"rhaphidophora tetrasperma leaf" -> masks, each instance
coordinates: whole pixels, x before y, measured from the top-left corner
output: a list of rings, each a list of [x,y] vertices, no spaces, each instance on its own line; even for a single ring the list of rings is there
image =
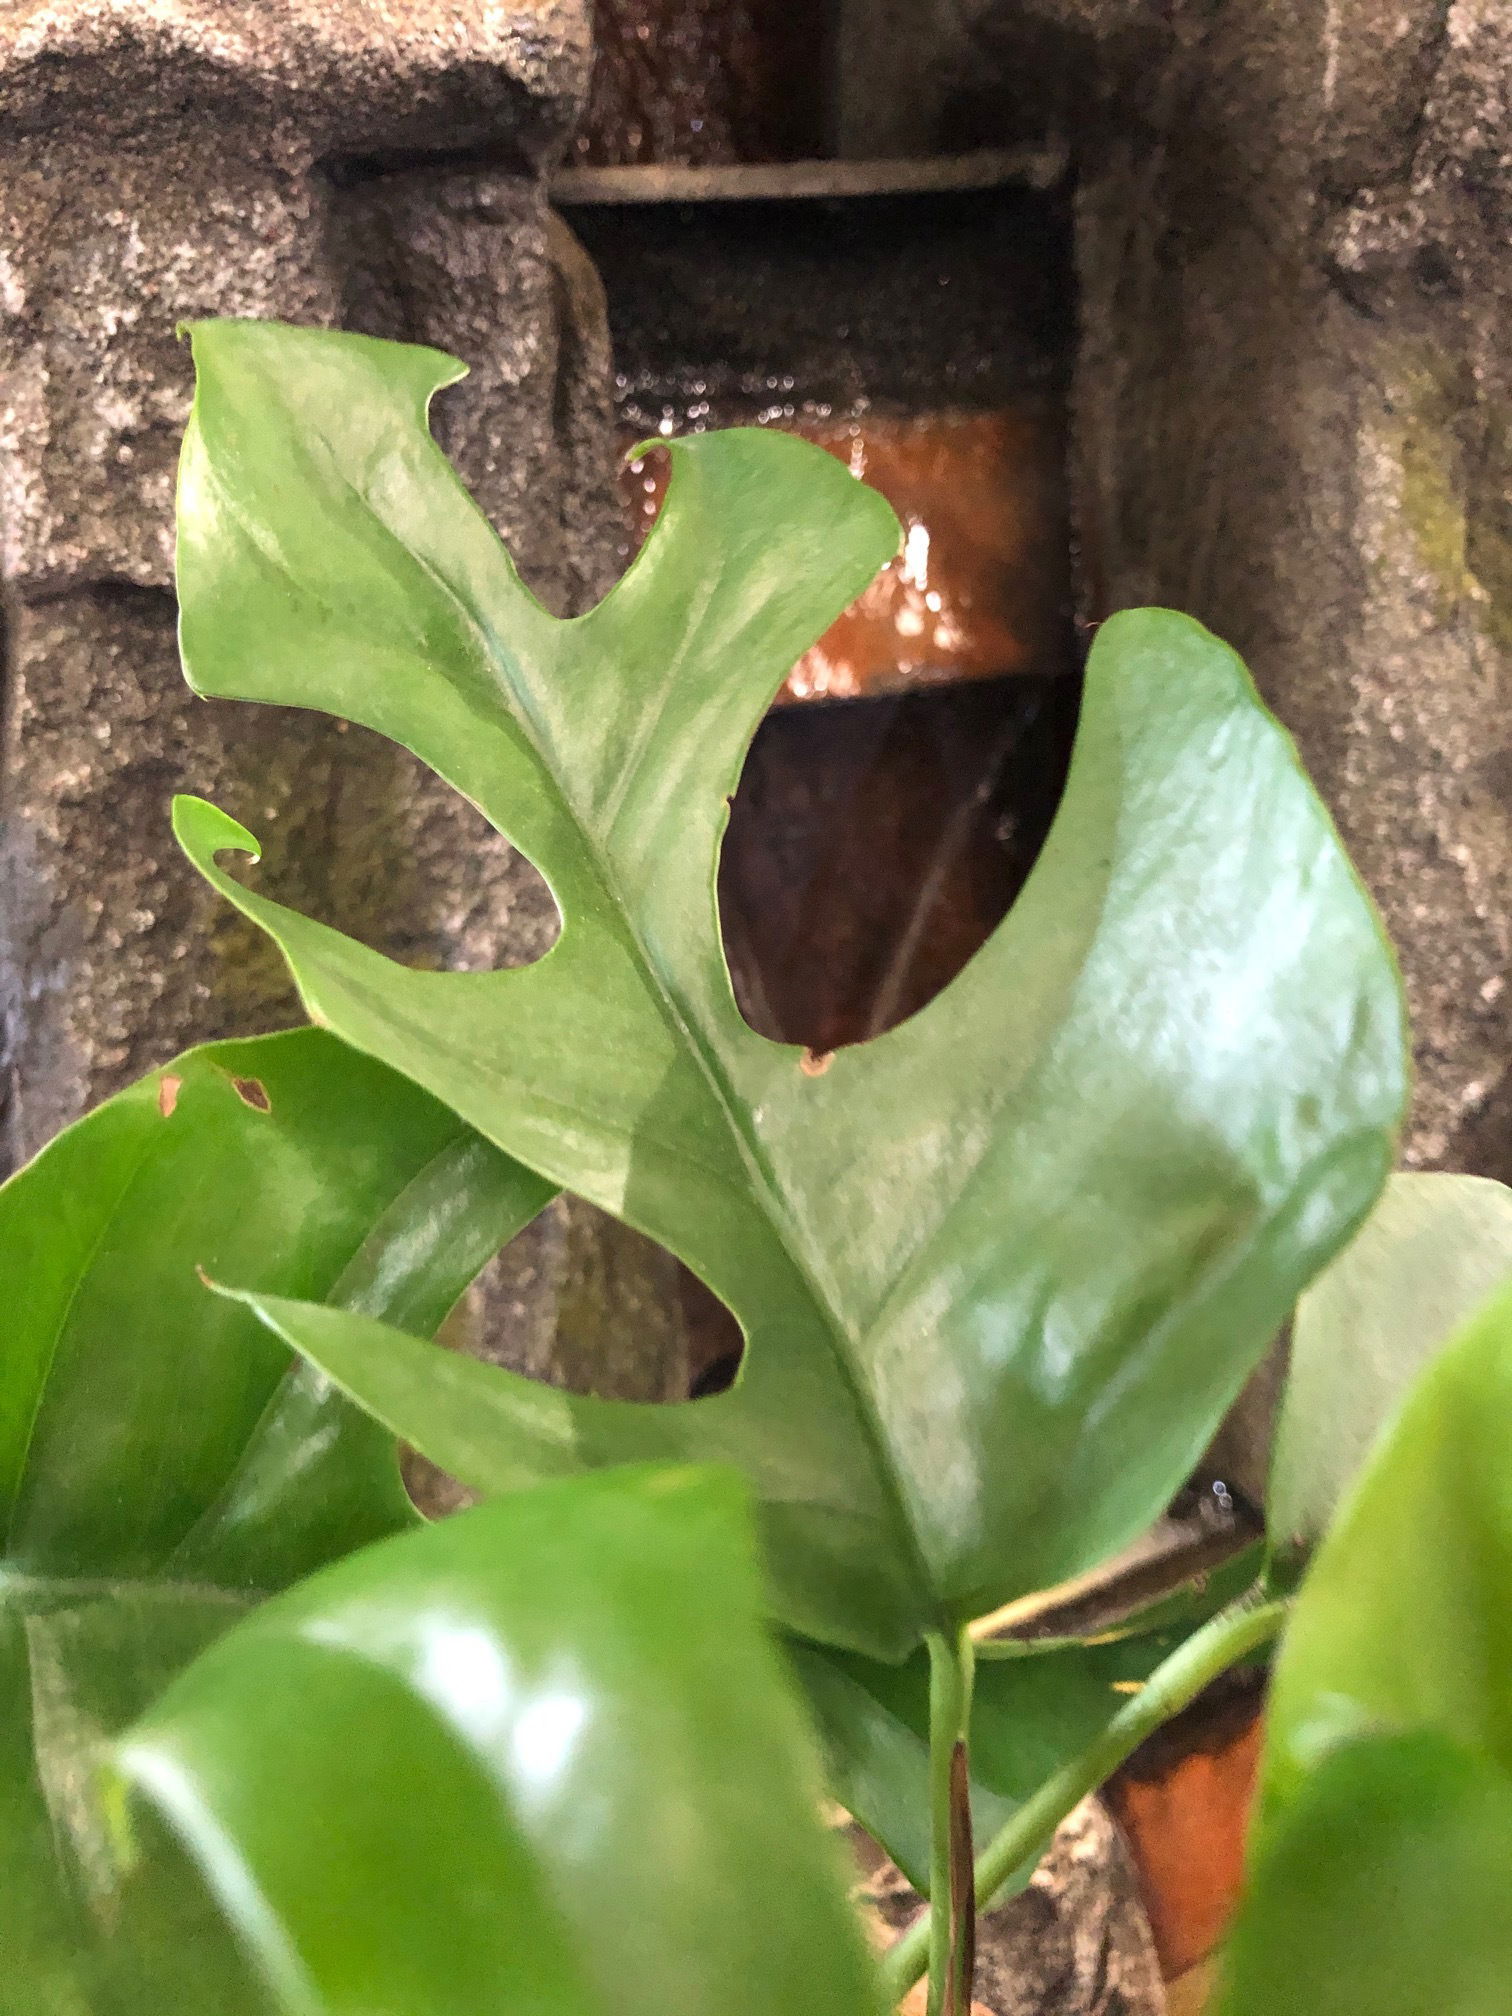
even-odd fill
[[[1363,1217],[1383,1181],[1404,1096],[1403,1012],[1389,950],[1324,811],[1237,658],[1195,623],[1160,610],[1118,616],[1098,634],[1066,799],[1026,891],[989,943],[930,1007],[875,1042],[820,1059],[758,1037],[737,1012],[722,951],[714,885],[720,840],[751,732],[791,663],[895,551],[890,509],[821,450],[782,434],[742,429],[673,443],[670,493],[639,559],[598,608],[563,622],[536,603],[428,434],[427,404],[461,369],[438,353],[316,331],[211,323],[194,331],[200,382],[182,468],[179,577],[187,674],[200,693],[322,708],[403,742],[476,804],[547,877],[564,919],[557,946],[528,969],[476,975],[410,971],[239,884],[215,856],[256,842],[214,807],[181,800],[177,831],[204,875],[279,942],[315,1019],[412,1077],[523,1162],[635,1225],[685,1259],[736,1312],[749,1342],[741,1378],[728,1394],[662,1410],[576,1398],[413,1344],[350,1316],[263,1299],[264,1318],[435,1458],[483,1489],[631,1458],[679,1456],[735,1462],[755,1487],[776,1611],[811,1636],[898,1657],[933,1623],[962,1618],[1083,1568],[1139,1529],[1177,1486],[1298,1291]]]

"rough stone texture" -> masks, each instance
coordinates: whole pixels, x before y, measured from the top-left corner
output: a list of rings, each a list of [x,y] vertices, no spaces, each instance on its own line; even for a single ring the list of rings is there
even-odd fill
[[[429,344],[467,360],[474,368],[460,389],[439,399],[434,420],[437,437],[541,598],[559,611],[585,607],[603,593],[613,578],[619,534],[612,495],[612,370],[602,290],[590,261],[534,181],[488,171],[419,169],[366,177],[336,195],[334,226],[345,264],[341,320],[347,328]]]
[[[297,155],[354,154],[391,149],[503,148],[536,163],[563,145],[580,111],[592,49],[588,13],[578,0],[0,0],[0,118],[7,132],[77,129],[82,111],[91,132],[116,136],[152,131],[163,118],[262,132]]]
[[[213,795],[267,838],[267,885],[329,920],[414,963],[478,967],[536,957],[555,934],[555,911],[538,877],[464,805],[401,752],[341,723],[193,700],[177,675],[171,590],[172,477],[191,381],[178,321],[224,313],[352,326],[452,347],[476,368],[437,412],[443,439],[546,601],[568,610],[603,590],[615,544],[603,307],[528,164],[566,137],[587,79],[585,11],[565,4],[202,4],[173,0],[79,3],[0,8],[0,564],[6,595],[7,664],[0,881],[9,1153],[26,1154],[77,1111],[191,1040],[295,1019],[278,962],[198,884],[167,834],[167,797],[177,788]],[[415,163],[413,153],[487,142],[511,168]],[[388,170],[372,155],[400,148],[409,164]]]
[[[1069,136],[1079,163],[1078,248],[1084,334],[1077,385],[1082,533],[1098,612],[1150,599],[1189,609],[1239,646],[1298,743],[1398,944],[1414,1016],[1418,1082],[1407,1160],[1512,1176],[1512,1007],[1506,991],[1512,885],[1512,727],[1504,700],[1512,664],[1512,346],[1507,341],[1512,209],[1512,3],[1501,0],[940,0],[931,12],[936,136],[988,137],[1049,120]]]
[[[975,1999],[987,2016],[1164,2016],[1165,2000],[1151,1935],[1129,1856],[1117,1827],[1100,1801],[1089,1797],[1066,1818],[1026,1890],[978,1919]],[[890,1936],[902,1931],[922,1908],[916,1894],[893,1864],[884,1860],[871,1866],[858,1896]]]
[[[578,1199],[561,1196],[495,1258],[439,1333],[446,1345],[568,1390],[651,1403],[684,1401],[688,1394],[693,1353],[680,1270],[669,1252]],[[478,1502],[478,1496],[412,1451],[404,1464],[410,1493],[429,1516],[438,1517]]]

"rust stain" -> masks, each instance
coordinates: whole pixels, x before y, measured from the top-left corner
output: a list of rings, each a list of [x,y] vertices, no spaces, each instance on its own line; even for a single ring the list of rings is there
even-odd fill
[[[800,1069],[806,1077],[821,1077],[829,1069],[833,1059],[833,1051],[817,1051],[811,1049],[805,1049],[800,1060]]]
[[[233,1077],[231,1081],[233,1088],[243,1103],[257,1111],[264,1113],[271,1112],[271,1100],[262,1082],[254,1078]]]
[[[960,681],[1055,668],[1062,653],[1068,586],[1056,495],[1060,477],[1060,440],[1054,419],[1027,405],[1024,410],[944,411],[906,418],[798,419],[783,426],[824,448],[890,501],[904,527],[900,551],[791,671],[777,701],[852,699]],[[650,454],[622,466],[622,495],[637,542],[645,537],[661,506],[668,478],[667,457]]]
[[[171,1117],[175,1109],[183,1078],[174,1074],[166,1073],[159,1079],[157,1098],[158,1110],[163,1118]]]
[[[1220,1946],[1238,1902],[1242,1886],[1245,1839],[1261,1744],[1262,1726],[1258,1716],[1222,1747],[1185,1756],[1160,1777],[1143,1780],[1122,1775],[1105,1793],[1131,1846],[1163,1976],[1172,1981],[1205,1961]]]

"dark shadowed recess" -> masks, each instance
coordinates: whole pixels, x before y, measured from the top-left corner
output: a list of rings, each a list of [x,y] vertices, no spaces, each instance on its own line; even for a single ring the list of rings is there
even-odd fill
[[[586,114],[573,144],[572,159],[583,164],[712,163],[802,158],[827,152],[825,130],[833,29],[824,0],[612,0],[596,0],[594,15],[596,55]]]

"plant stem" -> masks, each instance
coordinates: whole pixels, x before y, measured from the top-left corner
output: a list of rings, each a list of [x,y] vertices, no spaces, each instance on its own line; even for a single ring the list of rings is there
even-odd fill
[[[974,1653],[970,1639],[962,1630],[952,1636],[932,1633],[927,1640],[930,1662],[931,1901],[925,1931],[929,1980],[928,2016],[969,2016],[975,1921],[969,1803],[969,1775],[965,1761],[970,1719]]]
[[[1279,1633],[1290,1606],[1287,1599],[1264,1601],[1250,1594],[1230,1605],[1179,1646],[1115,1715],[1087,1748],[1052,1775],[1017,1811],[985,1849],[975,1865],[975,1905],[984,1910],[1015,1871],[1041,1853],[1062,1819],[1089,1793],[1095,1791],[1144,1740],[1194,1699],[1210,1682]],[[887,2007],[892,2008],[929,1967],[931,1974],[930,2010],[934,2011],[934,1939],[939,1910],[938,1831],[931,1873],[932,1901],[929,1917],[912,1926],[890,1949],[881,1967]],[[931,1770],[935,1772],[935,1640],[931,1639]]]

